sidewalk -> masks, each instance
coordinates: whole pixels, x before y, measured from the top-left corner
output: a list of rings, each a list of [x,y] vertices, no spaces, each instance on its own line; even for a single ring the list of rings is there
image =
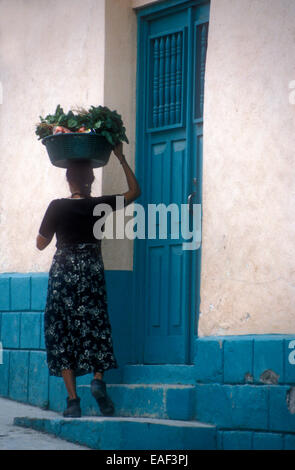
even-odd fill
[[[89,448],[77,445],[43,433],[13,425],[13,421],[14,417],[28,416],[33,417],[41,417],[44,413],[44,411],[38,408],[11,400],[2,398],[0,398],[0,450],[91,450]],[[48,411],[46,411],[47,416],[51,415],[56,417],[56,413]]]

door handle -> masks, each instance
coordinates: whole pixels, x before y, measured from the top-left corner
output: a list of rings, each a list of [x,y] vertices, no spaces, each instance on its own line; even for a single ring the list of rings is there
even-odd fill
[[[192,241],[182,243],[182,249],[187,250],[196,250],[200,248],[201,244],[201,204],[193,204],[192,201],[193,197],[197,194],[197,188],[189,194],[187,201],[188,203],[188,212],[185,211],[186,217],[187,217],[186,221],[187,227],[192,225],[192,228],[189,228],[189,237],[192,235],[193,238]],[[193,185],[197,186],[197,178],[193,178]],[[193,215],[192,217],[190,216],[191,212]],[[189,223],[192,222],[192,224]]]
[[[191,204],[192,199],[195,195],[197,191],[196,190],[194,191],[190,194],[189,195],[187,201],[188,206],[189,210],[189,212],[193,212],[193,210],[191,206],[192,206],[192,202]],[[197,185],[197,179],[195,178],[193,178],[193,184],[196,185]]]

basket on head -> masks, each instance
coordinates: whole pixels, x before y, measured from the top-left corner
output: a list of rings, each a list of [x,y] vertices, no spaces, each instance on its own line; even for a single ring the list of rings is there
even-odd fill
[[[93,168],[96,168],[104,166],[108,163],[113,146],[107,141],[105,137],[97,134],[89,133],[62,133],[48,136],[42,139],[42,142],[45,146],[47,150],[51,163],[55,166],[63,168],[67,168],[70,161],[82,161],[89,160]]]

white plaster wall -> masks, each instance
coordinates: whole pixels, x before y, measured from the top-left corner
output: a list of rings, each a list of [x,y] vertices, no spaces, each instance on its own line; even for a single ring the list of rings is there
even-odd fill
[[[201,314],[199,324],[199,336],[222,334],[273,333],[295,333],[295,221],[295,180],[294,176],[295,120],[295,106],[289,103],[289,82],[295,79],[295,1],[288,0],[212,0],[206,73],[204,123],[203,208],[202,272],[201,285]]]
[[[136,108],[136,82],[137,60],[137,22],[136,9],[141,8],[162,0],[107,0],[105,6],[105,59],[104,104],[112,109],[117,109],[121,115],[125,126],[129,144],[123,142],[123,151],[132,170],[136,173],[135,154]],[[133,270],[133,252],[134,242],[126,237],[122,240],[114,239],[115,240],[103,239],[102,244],[104,263],[106,269],[127,270]],[[121,193],[127,191],[128,187],[123,169],[115,156],[103,170],[102,189],[102,194]],[[126,212],[132,213],[134,205],[130,204]],[[125,214],[125,224],[133,217]],[[114,231],[116,231],[116,216],[114,222]],[[122,217],[125,211],[120,211]],[[115,215],[119,215],[118,211]]]
[[[122,148],[130,165],[135,170],[136,59],[137,23],[135,11],[130,0],[66,0],[62,2],[55,0],[0,0],[0,29],[1,33],[0,70],[4,99],[0,109],[0,155],[1,162],[0,185],[0,272],[29,272],[48,271],[55,251],[55,237],[47,248],[40,252],[35,246],[35,241],[42,218],[49,202],[56,197],[67,197],[69,193],[64,170],[51,165],[45,149],[35,135],[35,123],[43,116],[54,111],[58,102],[67,110],[74,106],[106,105],[121,114],[130,143]],[[113,153],[106,167],[94,170],[96,178],[92,188],[92,195],[109,194],[126,191],[128,187],[123,170]],[[102,244],[105,269],[133,269],[133,240],[109,240],[103,239]]]
[[[104,104],[112,109],[116,109],[121,116],[125,127],[129,143],[123,143],[123,152],[131,168],[135,173],[135,141],[136,119],[136,78],[137,56],[137,19],[136,14],[132,7],[131,0],[107,0],[105,10],[105,59]],[[116,239],[102,239],[102,246],[105,269],[128,270],[133,270],[133,241],[126,237],[122,240]],[[115,155],[103,169],[102,194],[122,193],[128,190],[128,186],[124,170]],[[116,215],[124,217],[124,210],[114,213],[114,233],[116,230]],[[133,217],[125,215],[125,223]],[[131,211],[135,205],[131,204],[127,209]]]
[[[105,27],[105,0],[97,0],[0,0],[0,78],[3,88],[3,103],[0,108],[0,272],[13,272],[48,271],[55,248],[55,237],[49,246],[42,252],[35,247],[35,241],[42,218],[49,202],[56,197],[66,197],[70,194],[65,177],[65,170],[52,166],[45,148],[35,136],[35,124],[40,117],[55,111],[56,106],[59,102],[67,111],[73,104],[86,106],[103,104],[104,81]],[[92,194],[101,195],[101,169],[96,169],[95,174],[96,178]]]
[[[165,1],[163,0],[152,0],[146,1],[148,0],[132,0],[132,2],[131,4],[134,9],[145,7],[149,5],[150,4],[162,1]]]

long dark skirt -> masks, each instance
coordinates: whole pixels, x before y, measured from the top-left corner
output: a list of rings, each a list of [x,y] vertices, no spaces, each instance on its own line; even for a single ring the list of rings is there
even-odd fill
[[[61,369],[72,369],[77,377],[92,372],[103,372],[109,369],[119,367],[113,350],[112,333],[108,313],[107,297],[103,261],[99,244],[84,244],[68,245],[57,249],[54,255],[49,273],[47,297],[44,318],[44,329],[47,360],[50,375],[61,376]]]

